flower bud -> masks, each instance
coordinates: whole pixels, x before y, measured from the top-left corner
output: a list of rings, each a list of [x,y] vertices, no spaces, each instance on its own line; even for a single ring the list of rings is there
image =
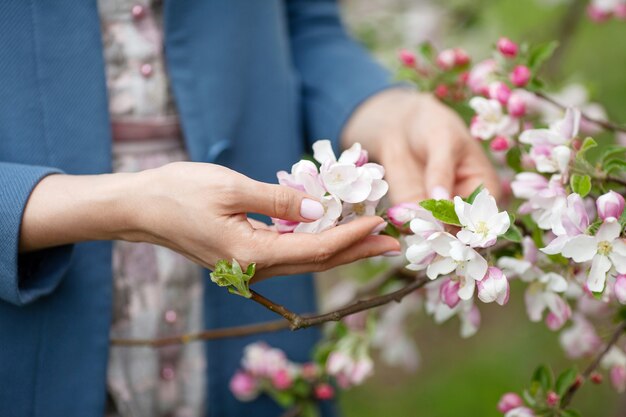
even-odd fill
[[[489,267],[485,276],[482,280],[477,282],[478,292],[478,296],[481,301],[488,303],[495,301],[500,305],[504,305],[508,302],[510,289],[508,281],[502,270],[496,267]]]
[[[458,291],[460,287],[459,282],[449,279],[443,283],[440,288],[440,297],[441,301],[445,303],[448,307],[453,308],[459,303],[460,299],[458,295]]]
[[[549,407],[553,407],[556,406],[559,400],[559,396],[553,391],[549,391],[546,397],[546,402]]]
[[[516,56],[518,52],[518,45],[509,39],[510,38],[503,37],[497,41],[497,47],[500,53],[504,56],[508,58],[512,58]]]
[[[507,105],[509,99],[511,95],[511,91],[509,87],[505,83],[501,82],[494,82],[489,85],[489,97],[498,101],[503,105]]]
[[[614,286],[614,292],[615,296],[620,304],[626,304],[626,275],[622,274],[618,274]]]
[[[388,219],[394,226],[399,227],[403,227],[413,219],[415,218],[417,213],[423,210],[417,203],[409,203],[400,203],[393,206],[387,210],[387,215]]]
[[[512,92],[507,103],[507,110],[510,115],[514,117],[519,118],[523,117],[526,113],[527,109],[525,97],[525,94],[518,92],[521,90],[517,90]]]
[[[241,401],[250,401],[254,399],[258,394],[258,385],[256,379],[251,375],[243,371],[239,371],[234,374],[229,383],[229,387],[234,396]]]
[[[460,67],[462,67],[469,64],[470,60],[470,58],[466,51],[460,48],[455,48],[454,50],[455,58],[454,62],[455,66]]]
[[[609,191],[609,192],[600,196],[596,201],[597,212],[599,217],[604,220],[611,218],[619,219],[622,214],[624,210],[625,202],[624,198],[619,194],[613,191]]]
[[[619,365],[615,365],[610,370],[610,377],[611,383],[616,391],[620,393],[624,392],[626,389],[626,367]]]
[[[523,402],[522,398],[518,394],[510,392],[503,395],[498,403],[497,408],[501,413],[506,413],[511,410],[522,406]]]
[[[456,54],[454,50],[450,49],[442,50],[438,55],[436,59],[436,63],[439,68],[445,71],[452,69],[456,64]]]
[[[288,389],[292,386],[293,380],[288,370],[286,369],[279,369],[272,377],[272,383],[275,388],[279,390],[284,390]]]
[[[435,88],[434,92],[436,96],[440,99],[445,99],[449,94],[449,88],[444,84],[440,84]]]
[[[591,381],[595,384],[601,384],[603,381],[603,375],[597,372],[593,372],[590,376]]]
[[[517,65],[513,70],[510,75],[510,79],[513,84],[518,87],[524,87],[529,81],[531,77],[531,72],[529,68],[523,65]]]
[[[553,331],[559,330],[571,317],[572,315],[571,309],[569,305],[563,298],[559,297],[555,297],[553,303],[554,304],[551,308],[551,310],[547,316],[545,322],[548,328]]]
[[[369,161],[369,155],[367,150],[363,149],[362,149],[356,162],[355,161],[355,166],[360,167],[368,163]]]
[[[491,150],[495,152],[499,152],[508,150],[510,146],[509,142],[507,138],[502,136],[497,136],[491,141],[490,146]]]
[[[332,399],[334,396],[334,391],[333,387],[329,384],[325,383],[320,383],[322,384],[318,384],[315,388],[315,397],[318,399],[323,401]]]
[[[416,57],[414,53],[405,49],[401,49],[398,53],[398,57],[402,64],[407,67],[415,67],[416,61]]]

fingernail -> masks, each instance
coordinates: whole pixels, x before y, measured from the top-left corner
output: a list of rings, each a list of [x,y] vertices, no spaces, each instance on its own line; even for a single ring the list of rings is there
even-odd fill
[[[430,195],[432,199],[442,200],[448,200],[450,199],[450,195],[449,191],[445,188],[441,186],[436,186],[431,189]]]
[[[304,198],[301,203],[300,214],[302,217],[311,220],[317,220],[324,216],[324,209],[323,205],[319,202],[308,198]]]
[[[402,254],[401,251],[390,251],[383,253],[382,256],[389,257],[393,257],[400,256]]]
[[[381,232],[385,229],[388,224],[387,222],[384,222],[379,224],[372,230],[371,234],[374,235],[375,235]]]

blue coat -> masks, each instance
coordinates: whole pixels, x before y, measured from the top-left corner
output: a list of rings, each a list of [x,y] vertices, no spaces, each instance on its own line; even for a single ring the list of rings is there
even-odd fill
[[[0,417],[27,416],[99,417],[103,415],[111,310],[111,242],[94,242],[58,247],[28,254],[17,254],[22,211],[34,186],[42,177],[58,171],[70,174],[97,174],[111,171],[111,141],[97,0],[4,0],[0,2]],[[168,67],[190,157],[195,161],[223,164],[261,181],[275,182],[275,171],[290,167],[316,138],[339,138],[341,129],[355,107],[369,96],[389,85],[388,74],[343,32],[334,0],[165,0],[166,52]],[[295,360],[305,361],[319,334],[315,329],[291,334],[287,332],[206,343],[208,362],[208,416],[278,416],[280,410],[267,398],[248,404],[238,403],[228,391],[228,380],[238,366],[244,345],[259,338],[284,349]],[[206,328],[230,326],[277,318],[252,302],[228,294],[225,290],[207,284],[205,294]],[[259,292],[299,311],[315,311],[314,290],[310,276],[275,278],[257,285]]]

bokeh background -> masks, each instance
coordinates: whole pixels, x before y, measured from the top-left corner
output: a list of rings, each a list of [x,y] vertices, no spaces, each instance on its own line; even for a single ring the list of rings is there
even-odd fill
[[[591,22],[585,15],[585,0],[343,0],[344,17],[354,36],[362,42],[390,69],[397,69],[396,54],[401,47],[411,48],[427,39],[440,48],[461,46],[480,59],[487,56],[491,47],[500,36],[507,36],[516,41],[540,42],[559,39],[561,47],[545,69],[544,77],[557,90],[566,84],[579,83],[587,88],[591,100],[602,104],[613,121],[626,122],[626,22],[615,21],[599,24]],[[453,320],[439,327],[424,315],[415,322],[414,335],[419,347],[421,359],[419,369],[413,373],[401,369],[387,367],[377,360],[376,375],[364,385],[343,393],[340,398],[341,407],[346,417],[392,416],[437,417],[483,417],[500,416],[495,407],[501,394],[507,391],[518,391],[527,386],[534,368],[540,363],[546,363],[559,372],[570,365],[559,346],[557,334],[547,330],[543,323],[531,324],[526,317],[522,289],[513,283],[510,303],[504,307],[481,304],[482,325],[477,335],[469,339],[461,339],[458,334],[458,322]],[[603,384],[584,386],[573,403],[587,417],[626,417],[626,395],[617,395],[606,380]],[[321,297],[330,283],[352,273],[349,268],[320,276]]]

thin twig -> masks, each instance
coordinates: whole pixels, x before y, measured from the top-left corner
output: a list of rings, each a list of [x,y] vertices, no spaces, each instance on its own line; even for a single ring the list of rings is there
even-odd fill
[[[565,409],[570,403],[573,397],[583,384],[598,367],[604,357],[618,341],[626,330],[626,321],[623,321],[616,329],[607,343],[605,347],[587,367],[581,375],[582,381],[573,384],[564,395],[561,402],[561,409]]]
[[[615,123],[608,121],[598,119],[587,115],[581,112],[581,117],[588,121],[601,127],[606,130],[613,132],[621,132],[626,133],[626,126],[619,125]],[[541,99],[557,107],[562,110],[566,110],[568,107],[560,103],[542,92],[534,92],[535,95]]]

